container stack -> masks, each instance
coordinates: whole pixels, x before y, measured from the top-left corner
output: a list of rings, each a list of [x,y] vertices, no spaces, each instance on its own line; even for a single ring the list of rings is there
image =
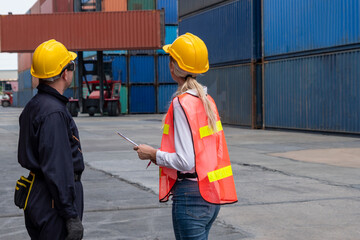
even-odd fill
[[[208,87],[208,93],[215,99],[223,123],[241,125],[256,128],[261,126],[261,66],[259,62],[261,58],[261,27],[260,23],[261,9],[260,0],[247,0],[225,1],[218,0],[204,1],[198,1],[184,0],[179,2],[179,35],[189,32],[199,36],[207,45],[209,57],[210,70],[202,76],[198,77],[199,82]]]
[[[360,133],[360,123],[359,119],[360,113],[360,73],[358,65],[360,61],[360,2],[356,0],[316,1],[309,0],[263,0],[264,64],[264,126],[268,127],[336,132]]]
[[[18,82],[19,90],[17,94],[14,102],[14,106],[24,107],[27,103],[37,91],[38,79],[31,76],[30,71],[32,59],[32,53],[18,53]],[[26,14],[39,14],[61,12],[73,12],[73,0],[38,0],[30,9]],[[75,81],[73,81],[72,86],[63,94],[68,97],[72,96]]]
[[[161,49],[155,50],[128,50],[120,50],[113,51],[104,51],[104,62],[111,62],[112,66],[113,80],[121,80],[122,84],[120,93],[121,113],[157,113],[166,112],[172,93],[176,91],[177,86],[172,79],[168,68],[169,58],[167,54]],[[178,26],[177,21],[177,0],[106,0],[102,0],[102,11],[120,11],[145,10],[164,9],[165,19],[165,44],[170,44],[176,39]],[[84,52],[84,60],[96,59],[96,52]]]

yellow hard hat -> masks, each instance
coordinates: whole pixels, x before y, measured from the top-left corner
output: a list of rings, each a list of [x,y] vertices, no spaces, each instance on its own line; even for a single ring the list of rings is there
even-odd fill
[[[41,79],[45,79],[54,77],[60,74],[64,67],[66,67],[68,63],[76,58],[77,54],[73,52],[67,50],[65,46],[61,43],[53,39],[51,39],[39,45],[36,49],[33,55],[32,63],[31,68],[31,75],[37,78]]]
[[[185,34],[180,36],[171,44],[163,46],[163,50],[175,59],[181,69],[188,72],[198,74],[207,72],[209,68],[208,53],[207,48],[204,42],[198,37],[190,33]]]

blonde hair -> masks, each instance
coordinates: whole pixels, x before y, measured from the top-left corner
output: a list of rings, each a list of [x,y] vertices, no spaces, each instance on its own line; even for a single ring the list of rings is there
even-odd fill
[[[207,118],[208,118],[208,124],[211,130],[215,131],[216,133],[216,120],[217,122],[215,111],[214,112],[215,107],[213,103],[208,99],[206,95],[202,85],[201,84],[197,82],[196,78],[197,74],[192,73],[182,70],[174,59],[170,57],[170,63],[171,61],[174,65],[174,74],[178,77],[183,78],[185,79],[185,83],[177,89],[177,90],[174,95],[178,96],[186,92],[186,91],[191,89],[196,91],[199,97],[203,104]]]

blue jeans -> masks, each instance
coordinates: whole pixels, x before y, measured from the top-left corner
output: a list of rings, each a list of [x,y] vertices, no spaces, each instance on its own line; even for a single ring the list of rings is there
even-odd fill
[[[206,202],[201,196],[199,190],[198,181],[185,180],[177,181],[173,189],[173,196],[172,215],[174,232],[177,240],[183,240],[187,239],[198,240],[208,239],[210,229],[218,214],[220,209],[220,205],[217,205]]]

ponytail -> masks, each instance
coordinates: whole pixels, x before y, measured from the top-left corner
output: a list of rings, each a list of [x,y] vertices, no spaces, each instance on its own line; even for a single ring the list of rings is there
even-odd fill
[[[196,91],[199,97],[203,104],[207,118],[208,118],[208,124],[210,128],[213,132],[216,132],[216,120],[217,122],[215,111],[214,112],[215,107],[213,103],[208,99],[206,95],[202,85],[201,84],[197,82],[196,77],[197,75],[185,71],[181,69],[180,68],[176,62],[171,58],[172,63],[173,61],[174,67],[174,74],[179,77],[185,78],[185,81],[183,85],[178,88],[174,96],[178,96],[186,92],[186,91],[191,89]]]

